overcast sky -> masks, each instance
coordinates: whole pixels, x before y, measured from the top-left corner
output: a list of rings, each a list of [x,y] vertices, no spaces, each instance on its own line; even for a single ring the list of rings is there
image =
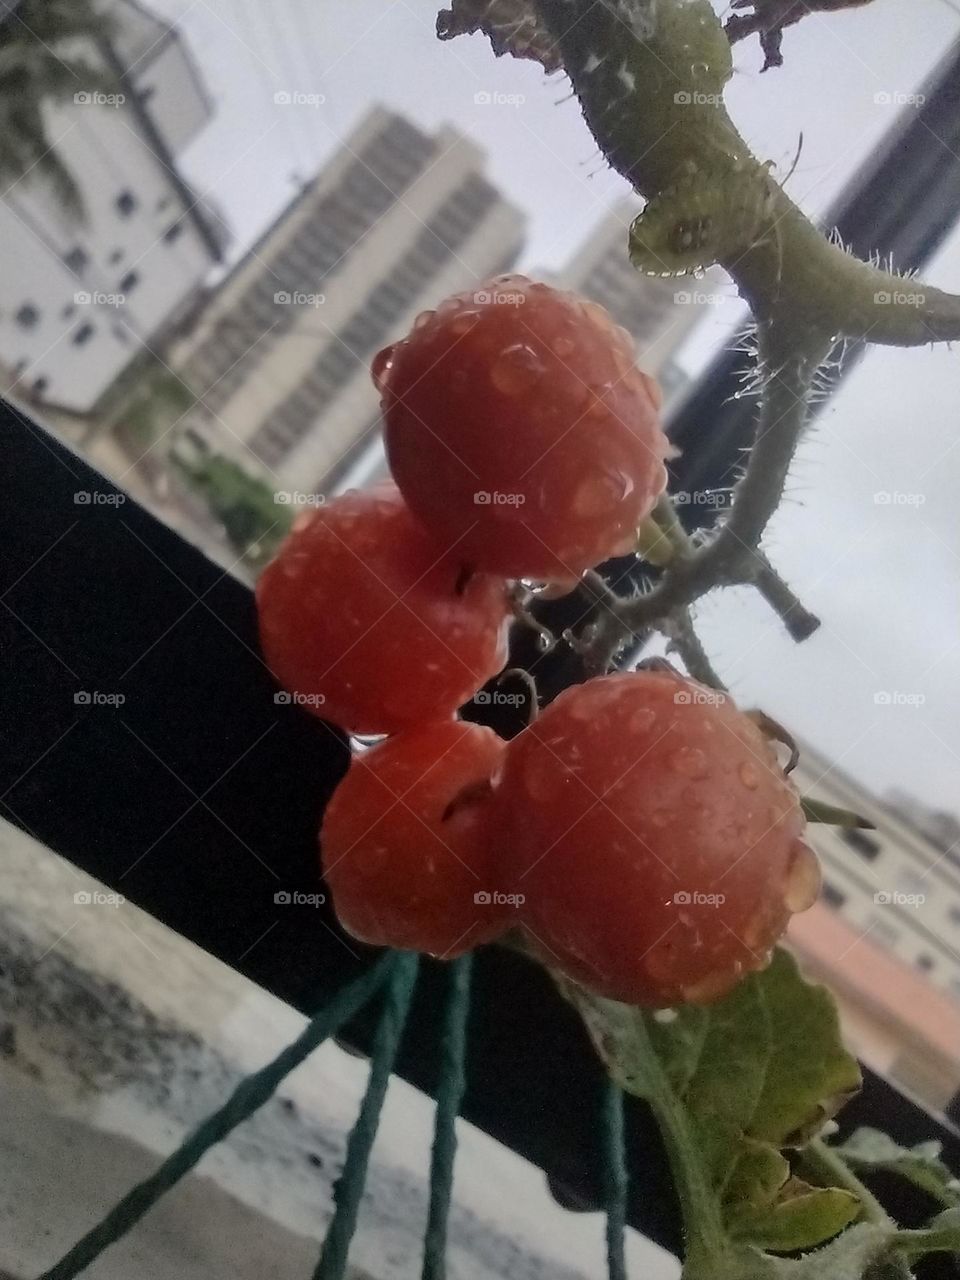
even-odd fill
[[[868,357],[819,419],[795,470],[788,501],[773,523],[768,546],[775,561],[825,623],[820,633],[799,648],[784,637],[778,620],[748,592],[714,597],[700,609],[703,633],[720,669],[744,703],[760,703],[875,789],[902,784],[927,802],[960,811],[960,544],[957,513],[960,484],[960,351],[880,352]],[[153,0],[157,9],[182,22],[214,96],[217,117],[184,157],[190,180],[221,203],[242,249],[277,213],[301,179],[316,169],[375,101],[398,109],[428,129],[450,122],[485,146],[493,179],[530,217],[524,266],[559,267],[608,208],[627,193],[623,181],[604,168],[562,78],[547,81],[537,67],[494,57],[480,36],[440,45],[433,33],[437,5],[421,0],[276,0],[267,9],[253,0]],[[811,212],[823,211],[895,118],[898,100],[918,91],[925,75],[960,31],[957,0],[878,0],[863,10],[810,19],[786,33],[786,68],[759,76],[759,50],[743,46],[728,99],[735,118],[761,154],[787,172],[803,133],[803,151],[788,189]],[[685,355],[693,370],[730,331],[733,298],[708,315]],[[934,283],[960,291],[959,234],[926,273]],[[324,97],[318,106],[275,107],[272,94],[280,90]],[[513,97],[513,104],[477,106],[473,96],[483,90]]]

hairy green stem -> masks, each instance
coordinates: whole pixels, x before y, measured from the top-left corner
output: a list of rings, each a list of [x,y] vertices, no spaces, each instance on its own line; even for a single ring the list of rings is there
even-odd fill
[[[960,1254],[960,1228],[944,1227],[925,1230],[902,1230],[895,1233],[892,1242],[892,1247],[906,1259],[917,1259],[934,1252],[955,1253]]]
[[[802,1156],[804,1167],[825,1186],[836,1186],[849,1191],[858,1197],[863,1207],[862,1216],[866,1221],[887,1227],[895,1225],[879,1201],[853,1172],[840,1155],[819,1138],[814,1138],[803,1150]]]

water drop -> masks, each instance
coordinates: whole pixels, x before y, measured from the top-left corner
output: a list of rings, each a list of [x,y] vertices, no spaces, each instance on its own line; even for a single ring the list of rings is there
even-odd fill
[[[642,734],[647,732],[655,725],[657,717],[656,712],[650,707],[641,707],[632,714],[628,722],[628,729],[631,733]]]
[[[494,362],[490,371],[490,379],[496,389],[506,395],[511,396],[520,394],[533,388],[545,372],[544,366],[537,352],[526,343],[516,343],[505,349]]]
[[[414,320],[413,329],[418,330],[428,325],[436,313],[432,310],[428,309],[419,313]]]
[[[814,904],[819,895],[822,881],[820,865],[816,855],[811,848],[801,841],[797,841],[794,846],[791,862],[789,866],[784,891],[784,905],[792,914],[804,911]]]
[[[374,385],[378,391],[383,391],[386,377],[392,366],[397,344],[391,344],[380,351],[374,356],[371,365],[371,375]]]
[[[689,779],[696,780],[706,777],[709,771],[707,757],[703,751],[695,747],[681,747],[671,755],[670,762],[674,771]]]
[[[760,782],[760,774],[755,765],[748,761],[745,761],[739,766],[738,773],[740,780],[744,786],[751,790],[756,790]]]

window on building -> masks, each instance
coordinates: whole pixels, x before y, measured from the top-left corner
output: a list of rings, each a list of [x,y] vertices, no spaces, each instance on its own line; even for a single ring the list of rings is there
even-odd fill
[[[119,291],[124,294],[128,294],[136,288],[140,281],[139,273],[135,271],[130,271],[123,277],[119,283]]]
[[[40,313],[37,307],[31,303],[24,303],[17,312],[15,318],[18,325],[25,329],[34,329],[40,320]]]
[[[73,335],[72,341],[75,346],[82,346],[87,344],[93,336],[95,332],[95,326],[88,322],[80,326]]]
[[[184,224],[182,220],[178,220],[169,226],[163,235],[164,242],[168,244],[174,244],[181,236],[184,229]]]
[[[847,898],[845,894],[829,881],[824,881],[821,896],[823,902],[829,907],[834,910],[839,910],[845,905]]]
[[[80,246],[76,246],[64,255],[64,262],[66,266],[74,275],[81,275],[89,264],[89,256],[85,250]]]
[[[864,858],[869,861],[875,860],[881,851],[881,844],[859,828],[843,828],[842,833],[843,839]]]
[[[137,200],[134,194],[128,190],[124,190],[116,197],[115,204],[118,213],[123,217],[130,217],[137,207]]]

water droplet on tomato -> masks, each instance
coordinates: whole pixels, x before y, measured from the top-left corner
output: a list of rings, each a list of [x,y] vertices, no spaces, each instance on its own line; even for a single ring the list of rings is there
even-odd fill
[[[496,389],[506,395],[511,396],[522,394],[535,386],[545,372],[543,363],[538,353],[526,343],[516,343],[506,348],[496,359],[490,369],[490,379]]]
[[[739,766],[738,773],[740,780],[744,786],[751,790],[756,790],[760,783],[760,774],[756,766],[749,761],[745,761]]]
[[[706,777],[709,771],[709,767],[706,755],[701,749],[694,747],[682,747],[675,751],[669,760],[674,771],[689,779],[696,780]]]
[[[375,355],[371,362],[371,375],[373,383],[378,391],[383,391],[387,375],[392,366],[397,344],[391,344],[384,348]]]
[[[433,309],[428,309],[419,313],[414,320],[413,329],[418,330],[423,328],[428,325],[436,313]]]
[[[641,707],[632,714],[628,722],[628,730],[633,733],[641,734],[647,732],[655,725],[657,717],[656,712],[650,707]]]
[[[797,841],[794,846],[784,890],[784,904],[791,913],[798,913],[806,910],[813,905],[819,896],[822,880],[820,864],[813,850],[802,841]]]
[[[572,509],[576,515],[586,517],[602,515],[623,502],[633,489],[633,481],[625,472],[618,471],[590,477],[582,482],[574,492],[572,503]]]
[[[469,332],[476,324],[480,318],[480,313],[477,311],[465,311],[458,315],[451,321],[449,326],[451,333],[459,337]]]

